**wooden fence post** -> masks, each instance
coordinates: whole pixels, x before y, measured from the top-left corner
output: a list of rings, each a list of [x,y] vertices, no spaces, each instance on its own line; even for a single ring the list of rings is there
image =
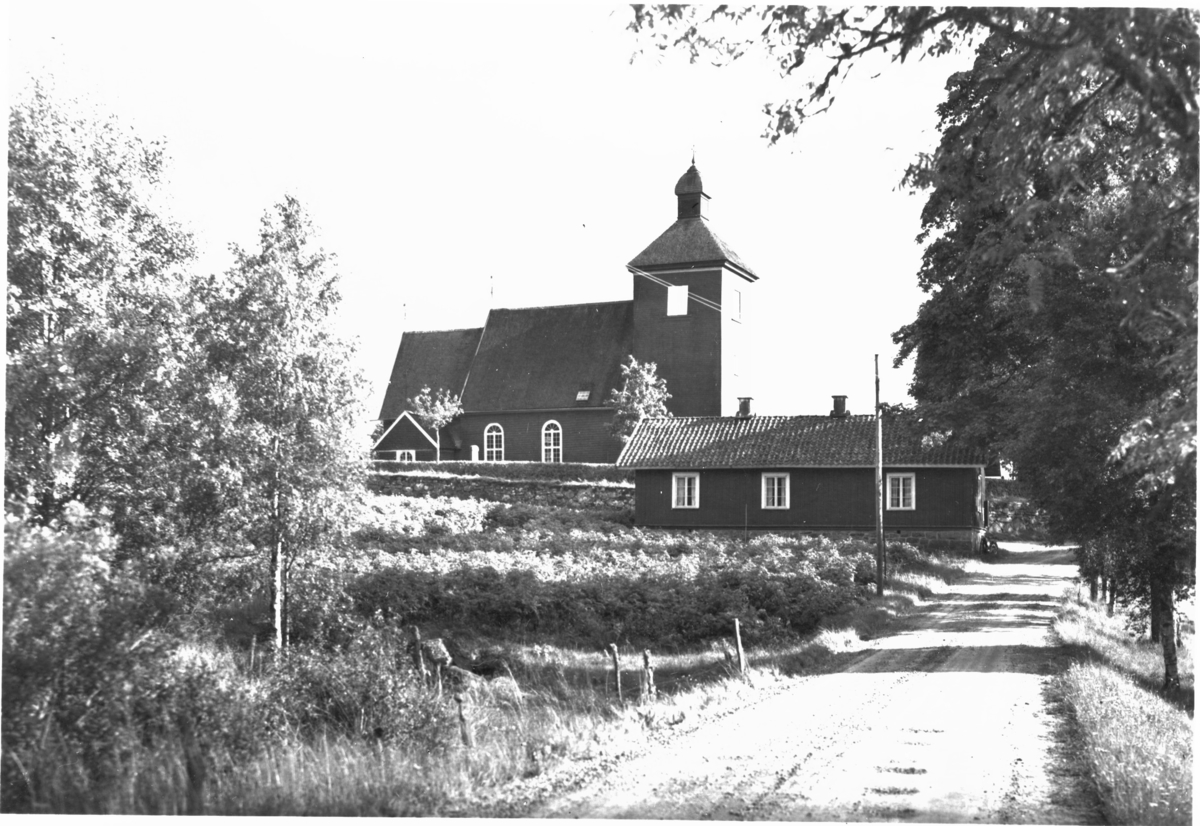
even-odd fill
[[[609,647],[613,663],[615,676],[617,694],[619,703],[623,704],[623,697],[621,683],[621,672],[618,651],[618,647],[616,643],[611,643]]]
[[[187,782],[187,814],[192,816],[203,815],[205,811],[204,789],[207,772],[207,765],[205,756],[197,741],[192,720],[185,718],[180,721],[181,737],[184,755],[185,770]]]
[[[740,633],[740,620],[735,617],[735,636],[738,662],[739,674],[744,675],[746,670],[746,661]]]
[[[654,683],[654,671],[651,657],[651,653],[649,649],[645,649],[643,653],[643,668],[641,676],[641,688],[640,701],[652,703],[656,700],[656,687]]]
[[[421,636],[418,626],[414,625],[411,628],[413,637],[412,648],[413,663],[418,675],[421,679],[423,684],[427,687],[429,683],[429,674],[424,661]]]
[[[465,716],[464,707],[463,695],[459,693],[455,693],[454,698],[457,705],[461,736],[463,745],[468,748],[474,748],[474,741],[472,733]]]

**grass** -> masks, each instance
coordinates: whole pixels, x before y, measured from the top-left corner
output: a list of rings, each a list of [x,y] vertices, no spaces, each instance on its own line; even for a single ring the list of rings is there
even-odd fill
[[[1109,618],[1100,606],[1068,600],[1055,624],[1056,634],[1073,650],[1075,660],[1057,680],[1056,689],[1069,706],[1110,823],[1172,824],[1192,823],[1192,724],[1189,699],[1194,696],[1194,676],[1188,636],[1180,648],[1179,665],[1183,691],[1167,698],[1151,687],[1163,684],[1160,646],[1130,637],[1120,616]]]
[[[294,649],[280,669],[253,644],[261,598],[216,599],[254,581],[232,563],[214,574],[212,614],[185,637],[161,638],[162,654],[130,636],[117,621],[82,652],[98,651],[77,691],[88,710],[71,706],[43,727],[31,690],[20,738],[9,732],[1,765],[5,810],[68,813],[417,816],[492,813],[480,800],[515,781],[613,760],[790,686],[798,676],[832,670],[962,573],[963,563],[892,545],[886,597],[863,599],[864,550],[851,542],[776,536],[736,537],[634,531],[609,511],[434,497],[377,497],[363,516],[353,549],[327,548],[294,577]],[[415,621],[427,637],[444,636],[458,664],[467,665],[474,649],[498,652],[509,675],[489,681],[474,677],[436,697],[411,673],[400,629]],[[200,731],[206,777],[197,796],[194,748],[190,779],[182,729]],[[637,673],[645,645],[653,649],[657,701],[643,703]],[[77,601],[70,566],[47,587],[67,609]],[[750,670],[739,675],[731,632],[738,615]],[[621,640],[623,703],[604,644]],[[50,543],[29,564],[62,559],[61,547]],[[472,747],[464,746],[454,694],[459,692]],[[62,651],[73,652],[81,633],[60,634]],[[390,618],[363,611],[376,605],[399,613]],[[51,673],[58,656],[34,663]],[[364,582],[380,588],[347,590]]]
[[[605,652],[536,644],[504,646],[513,678],[480,679],[444,693],[434,735],[418,742],[401,736],[376,738],[369,731],[273,732],[252,758],[209,770],[203,792],[204,815],[436,816],[488,813],[486,800],[494,791],[547,772],[580,770],[639,751],[672,732],[688,730],[791,685],[798,677],[831,669],[840,658],[864,647],[863,637],[879,635],[919,603],[913,594],[891,592],[882,600],[871,600],[829,621],[818,632],[791,644],[748,648],[749,673],[738,675],[732,640],[653,657],[658,698],[653,705],[641,702],[637,682],[642,652],[622,645],[624,703],[618,702],[611,660]],[[23,752],[40,761],[28,771],[36,788],[33,810],[43,812],[189,814],[188,776],[181,742],[166,740],[151,750],[131,744],[116,776],[99,781],[71,750],[52,747]],[[191,656],[247,671],[244,658],[195,646]],[[473,746],[463,746],[453,694],[460,691]],[[263,669],[243,676],[251,681],[264,679]],[[928,575],[922,574],[919,590],[928,587]]]

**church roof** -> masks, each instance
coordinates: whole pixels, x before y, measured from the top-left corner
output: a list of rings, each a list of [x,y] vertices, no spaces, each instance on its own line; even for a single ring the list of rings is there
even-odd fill
[[[497,309],[490,311],[462,398],[465,411],[499,411],[603,406],[610,390],[620,385],[620,364],[632,351],[633,301],[513,309]],[[576,400],[582,390],[589,391],[586,400]]]
[[[632,268],[649,270],[671,266],[686,265],[696,266],[708,264],[716,266],[726,263],[750,280],[757,280],[757,276],[740,258],[712,229],[705,218],[685,218],[676,221],[627,265]]]
[[[408,406],[408,399],[418,395],[426,385],[435,391],[444,388],[455,394],[461,393],[482,332],[482,328],[424,332],[407,332],[403,334],[379,416],[380,420],[391,420],[400,416]]]
[[[618,466],[648,469],[813,467],[869,467],[875,464],[876,428],[873,415],[837,417],[821,416],[675,417],[642,419],[618,459]],[[919,434],[900,420],[885,418],[883,425],[883,462],[890,466],[983,466],[983,457],[976,451],[922,440]]]

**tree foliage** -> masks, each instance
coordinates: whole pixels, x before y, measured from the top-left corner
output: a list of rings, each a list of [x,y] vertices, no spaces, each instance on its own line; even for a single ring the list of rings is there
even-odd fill
[[[174,407],[170,398],[191,346],[181,316],[193,246],[190,237],[156,210],[153,197],[162,172],[162,146],[143,142],[110,118],[97,117],[36,83],[13,101],[9,117],[5,463],[6,506],[45,524],[56,520],[71,500],[111,513],[119,528],[134,530],[141,521],[152,520],[153,500],[142,483],[142,476],[165,461],[173,447],[162,435]]]
[[[440,461],[440,432],[463,413],[460,396],[440,387],[435,393],[426,385],[417,396],[408,400],[409,407],[414,415],[434,431],[436,443],[436,461]]]
[[[621,366],[622,380],[621,390],[613,389],[607,403],[616,408],[611,427],[613,433],[623,443],[627,442],[639,422],[647,417],[672,416],[665,403],[671,398],[664,379],[657,376],[657,365],[653,362],[638,362],[631,354]]]
[[[197,428],[189,497],[196,510],[231,539],[247,542],[269,562],[277,645],[284,641],[287,575],[309,549],[345,524],[345,509],[361,486],[365,467],[366,434],[362,432],[361,380],[350,361],[354,348],[337,332],[338,278],[330,257],[315,244],[313,229],[300,203],[290,196],[263,216],[257,250],[234,249],[236,263],[224,276],[211,278],[202,289],[204,310],[196,329],[204,356],[193,400]]]
[[[685,7],[637,8],[631,27],[658,45],[729,61],[761,45],[803,89],[795,99],[766,106],[772,143],[833,103],[837,85],[865,54],[881,52],[897,60],[972,48],[976,59],[971,70],[950,77],[940,115],[941,141],[935,153],[916,159],[905,176],[907,186],[929,190],[920,239],[927,244],[918,283],[928,295],[915,320],[895,334],[900,361],[915,356],[912,394],[926,426],[1010,457],[1059,536],[1088,543],[1120,544],[1127,585],[1141,598],[1170,613],[1161,595],[1190,582],[1195,543],[1196,302],[1198,134],[1196,87],[1200,74],[1199,15],[1192,9],[907,8],[699,10]]]
[[[905,8],[852,8],[635,6],[630,28],[656,49],[686,49],[692,58],[728,62],[759,49],[776,61],[782,73],[795,78],[803,93],[788,101],[766,104],[767,137],[773,144],[834,103],[837,88],[863,56],[877,52],[900,62],[913,55],[932,58],[959,49],[979,47],[980,61],[967,79],[951,78],[951,98],[942,109],[943,141],[938,151],[911,166],[906,183],[934,189],[924,216],[927,239],[958,222],[962,199],[989,206],[1013,237],[1039,221],[1045,211],[1088,202],[1105,209],[1093,219],[1109,224],[1095,275],[1111,282],[1125,310],[1115,321],[1160,347],[1160,366],[1170,385],[1123,430],[1116,454],[1151,483],[1165,483],[1194,467],[1195,441],[1196,240],[1198,135],[1196,89],[1200,66],[1199,14],[1193,9]],[[1027,257],[1019,263],[1023,271],[1036,271],[1041,263]],[[1054,251],[1055,237],[1046,237],[1042,252]]]

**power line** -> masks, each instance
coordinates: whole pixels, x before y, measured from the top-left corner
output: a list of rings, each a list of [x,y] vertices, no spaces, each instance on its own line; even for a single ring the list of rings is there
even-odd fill
[[[687,286],[673,284],[657,276],[634,267],[628,265],[627,269],[636,276],[641,276],[656,284],[666,287],[670,287]],[[722,311],[722,306],[688,289],[688,297],[700,305],[716,311],[719,313]]]

